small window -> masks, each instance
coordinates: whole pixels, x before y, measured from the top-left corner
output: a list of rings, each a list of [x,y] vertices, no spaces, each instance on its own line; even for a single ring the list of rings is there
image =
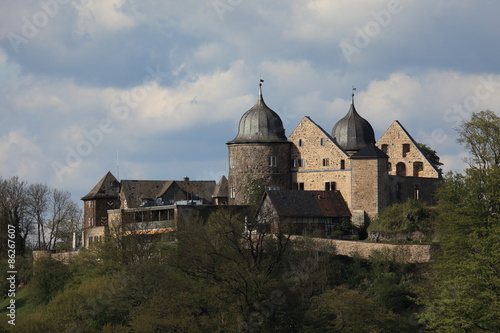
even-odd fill
[[[329,158],[324,158],[322,163],[324,167],[329,166],[330,164]]]
[[[230,168],[234,168],[235,166],[234,156],[233,158],[231,155],[230,160]]]
[[[320,141],[321,146],[324,146],[325,144],[325,139],[323,138],[321,138]]]
[[[230,187],[230,198],[233,198],[234,199],[236,195],[236,189],[232,187],[231,189]]]
[[[404,157],[408,156],[407,155],[410,151],[410,144],[403,144],[402,149],[402,156]]]
[[[414,200],[418,201],[420,198],[420,194],[419,187],[420,186],[416,185],[414,187]]]
[[[305,167],[306,164],[305,159],[299,159],[298,161],[299,167]]]
[[[345,160],[341,160],[340,163],[340,169],[343,169],[341,170],[345,169]]]
[[[296,183],[296,189],[299,190],[304,190],[304,183],[302,182],[300,183]]]
[[[269,186],[265,186],[265,190],[268,191],[280,190],[280,187],[279,186],[271,185]]]
[[[335,191],[336,189],[336,182],[332,181],[333,182],[325,182],[325,191]]]
[[[268,166],[271,167],[276,167],[277,163],[276,158],[276,156],[268,156]]]
[[[391,172],[392,170],[392,163],[388,162],[388,172]]]
[[[388,144],[382,144],[381,149],[383,152],[387,154],[389,150]]]
[[[301,146],[303,146],[303,140],[301,139],[298,140],[298,145]]]

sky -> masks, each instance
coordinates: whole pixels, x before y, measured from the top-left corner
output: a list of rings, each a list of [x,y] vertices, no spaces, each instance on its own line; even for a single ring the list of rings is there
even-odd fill
[[[227,143],[236,136],[240,117],[256,103],[260,78],[264,80],[263,95],[267,105],[279,114],[289,136],[304,116],[309,116],[328,132],[349,110],[354,85],[356,111],[371,123],[377,140],[394,121],[398,119],[416,141],[427,144],[441,156],[444,171],[463,171],[465,151],[456,141],[456,128],[474,112],[488,109],[500,113],[500,0],[290,0],[286,1],[242,0],[0,0],[0,176],[6,178],[16,175],[30,183],[42,183],[71,192],[74,199],[79,201],[109,170],[119,179],[144,179],[175,180],[188,176],[194,180],[218,180],[227,173]]]

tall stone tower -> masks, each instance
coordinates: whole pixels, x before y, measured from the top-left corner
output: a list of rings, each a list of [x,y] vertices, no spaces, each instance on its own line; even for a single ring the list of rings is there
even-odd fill
[[[237,136],[232,141],[228,142],[229,168],[228,186],[229,190],[229,204],[243,205],[251,203],[254,195],[264,186],[268,189],[277,189],[286,190],[291,189],[291,166],[290,158],[291,144],[287,139],[282,122],[278,114],[269,108],[263,100],[261,83],[259,87],[259,95],[256,104],[241,117]]]

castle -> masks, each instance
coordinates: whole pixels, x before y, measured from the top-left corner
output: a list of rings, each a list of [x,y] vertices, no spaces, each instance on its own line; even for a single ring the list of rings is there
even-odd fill
[[[331,132],[327,132],[306,115],[287,138],[280,116],[264,103],[261,82],[256,104],[241,116],[237,136],[227,143],[229,168],[228,178],[223,177],[217,184],[213,181],[191,181],[187,178],[181,181],[167,181],[117,180],[109,171],[83,199],[85,226],[82,243],[86,246],[102,239],[107,224],[119,225],[124,222],[127,215],[129,221],[158,223],[164,221],[169,228],[152,228],[159,233],[172,231],[174,216],[196,205],[245,205],[250,203],[252,189],[256,186],[264,186],[266,191],[323,191],[334,191],[339,194],[334,196],[323,195],[334,200],[343,200],[354,225],[362,226],[379,215],[385,208],[394,203],[414,199],[432,205],[436,185],[441,177],[441,172],[429,159],[399,121],[395,120],[376,142],[373,129],[369,122],[359,115],[354,105],[354,96],[347,114],[335,123]]]

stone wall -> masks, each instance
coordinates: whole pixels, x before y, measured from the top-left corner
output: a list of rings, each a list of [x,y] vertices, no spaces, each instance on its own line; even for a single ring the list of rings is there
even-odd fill
[[[379,251],[387,254],[391,258],[408,263],[422,263],[431,261],[438,247],[437,245],[404,244],[396,244],[374,243],[359,241],[351,241],[315,238],[314,241],[317,242],[320,247],[327,248],[330,246],[335,246],[336,254],[340,255],[351,256],[357,255],[363,258],[368,258],[372,255],[374,251]],[[292,236],[292,239],[297,237],[301,236]]]
[[[282,142],[278,143],[237,143],[228,145],[230,163],[229,168],[228,184],[229,190],[229,204],[237,204],[242,205],[247,204],[246,189],[252,180],[263,179],[266,186],[274,186],[278,187],[282,190],[287,190],[291,189],[290,158],[290,148],[291,144],[288,142]],[[269,156],[273,156],[276,158],[274,167],[269,165]],[[236,190],[232,198],[232,189]]]
[[[65,251],[61,252],[45,251],[33,251],[33,260],[36,264],[36,261],[42,258],[50,258],[67,263],[68,263],[70,259],[77,255],[80,252],[76,251]]]

